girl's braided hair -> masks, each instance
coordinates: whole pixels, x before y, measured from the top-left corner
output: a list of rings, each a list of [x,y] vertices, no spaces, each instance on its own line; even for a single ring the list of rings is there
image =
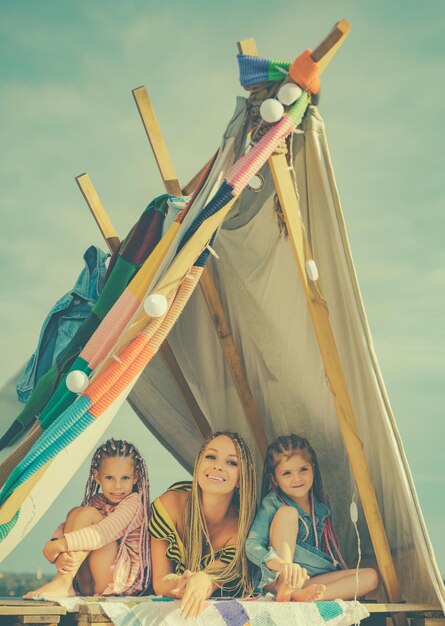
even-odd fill
[[[288,435],[279,437],[268,446],[264,462],[263,476],[261,494],[261,499],[263,499],[271,489],[275,489],[272,479],[275,473],[275,469],[283,457],[289,457],[296,453],[300,454],[312,465],[314,477],[313,484],[311,489],[312,495],[321,503],[325,505],[327,504],[317,457],[315,451],[312,447],[307,439],[295,434]],[[336,534],[330,516],[326,518],[323,530],[321,546],[324,552],[330,556],[332,560],[338,561],[343,568],[348,569],[340,551]]]
[[[139,553],[141,564],[138,576],[126,592],[129,596],[136,593],[142,593],[148,588],[151,578],[151,559],[150,542],[148,532],[148,525],[150,514],[149,483],[147,470],[145,462],[136,446],[124,440],[116,440],[111,438],[96,449],[91,461],[89,475],[84,494],[82,506],[91,506],[95,495],[99,492],[100,488],[94,477],[95,471],[99,471],[104,458],[122,457],[133,458],[137,481],[132,490],[140,494],[143,517],[141,528],[139,547]],[[121,546],[123,546],[128,534],[128,529],[121,539]]]
[[[243,595],[252,593],[251,571],[246,555],[245,546],[247,535],[254,518],[256,507],[256,480],[254,463],[248,446],[238,433],[230,432],[215,432],[204,442],[199,452],[195,463],[191,493],[184,511],[184,520],[188,521],[184,527],[188,529],[185,537],[186,567],[192,571],[198,571],[202,569],[201,564],[204,554],[204,548],[207,542],[210,548],[211,559],[205,570],[214,581],[224,590],[225,587],[231,588],[236,584],[236,593]],[[238,516],[238,531],[234,557],[230,562],[221,569],[215,569],[214,563],[216,559],[210,539],[206,521],[202,512],[201,499],[201,489],[198,484],[197,473],[205,450],[210,442],[218,436],[228,436],[234,444],[238,458],[239,474],[239,489],[235,490],[232,501],[237,510]]]

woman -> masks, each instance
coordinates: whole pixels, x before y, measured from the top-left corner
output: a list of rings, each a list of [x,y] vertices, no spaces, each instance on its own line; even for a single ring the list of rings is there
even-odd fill
[[[255,513],[256,495],[256,484],[254,466],[248,447],[238,434],[229,432],[219,432],[212,435],[203,445],[196,460],[192,482],[176,483],[153,503],[149,531],[152,537],[153,589],[156,594],[181,599],[181,611],[185,617],[194,617],[200,613],[206,599],[213,595],[241,596],[251,593],[252,589],[245,549],[246,538]]]

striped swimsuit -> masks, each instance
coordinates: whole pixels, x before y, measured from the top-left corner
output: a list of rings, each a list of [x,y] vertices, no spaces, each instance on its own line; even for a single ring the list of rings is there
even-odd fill
[[[65,538],[69,551],[96,550],[114,541],[118,542],[118,553],[113,568],[114,573],[112,582],[107,586],[101,595],[125,595],[139,575],[141,566],[140,549],[141,528],[144,519],[141,498],[139,493],[132,493],[116,505],[108,503],[102,493],[94,495],[90,505],[98,509],[105,517],[98,523],[75,531],[64,533],[64,524],[60,524],[53,535],[53,538]],[[131,593],[140,593],[143,588],[132,588]]]
[[[169,514],[158,497],[152,504],[152,512],[149,524],[149,533],[155,539],[165,540],[168,544],[165,556],[174,562],[174,572],[179,575],[183,573],[186,569],[185,560],[185,548],[176,528]],[[239,596],[243,595],[244,589],[240,580],[234,580],[223,589],[219,589],[212,595]],[[227,546],[214,552],[215,558],[228,565],[235,556],[236,546]],[[184,481],[173,484],[167,491],[182,491],[191,492],[192,481]],[[201,568],[204,569],[210,564],[211,558],[211,554],[205,554],[201,561]]]

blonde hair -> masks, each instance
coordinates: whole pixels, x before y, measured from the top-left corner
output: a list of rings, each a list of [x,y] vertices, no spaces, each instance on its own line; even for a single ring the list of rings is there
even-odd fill
[[[250,451],[243,439],[235,432],[216,432],[207,439],[202,446],[195,462],[191,494],[184,510],[184,528],[188,528],[185,539],[186,567],[192,571],[198,571],[202,569],[201,562],[204,556],[203,549],[206,541],[210,547],[210,562],[204,569],[213,581],[224,590],[230,583],[240,582],[236,587],[239,595],[249,593],[253,590],[249,563],[246,556],[245,547],[248,532],[252,523],[256,508],[256,483],[255,468]],[[201,489],[198,484],[197,474],[204,451],[212,440],[220,436],[228,436],[234,444],[238,458],[239,476],[239,489],[235,490],[232,502],[236,507],[238,512],[238,531],[233,560],[222,568],[218,568],[214,566],[215,554],[210,540],[206,521],[202,512],[201,501]]]

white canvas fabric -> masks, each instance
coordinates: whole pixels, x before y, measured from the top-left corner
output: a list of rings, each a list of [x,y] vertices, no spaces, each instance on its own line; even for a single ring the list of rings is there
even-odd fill
[[[220,259],[209,263],[269,441],[279,435],[294,432],[307,436],[317,452],[327,493],[331,496],[334,521],[347,562],[354,567],[358,556],[355,530],[349,516],[349,507],[354,494],[354,483],[318,347],[289,241],[280,237],[273,205],[274,189],[267,165],[262,172],[265,182],[259,194],[246,189],[221,230],[214,246]],[[351,256],[322,120],[316,108],[312,107],[304,122],[304,136],[297,136],[294,145],[294,159],[303,218],[319,272],[321,291],[325,298],[365,452],[375,487],[404,599],[408,601],[445,603],[444,589],[425,526],[412,479],[375,355]],[[255,455],[259,474],[263,468],[228,369],[202,293],[197,289],[168,339],[182,370],[202,410],[214,430],[236,430],[245,437]],[[202,438],[159,355],[143,374],[131,395],[131,403],[159,439],[169,442],[168,448],[190,470]],[[354,500],[359,504],[359,524],[364,564],[376,564],[357,493]]]

